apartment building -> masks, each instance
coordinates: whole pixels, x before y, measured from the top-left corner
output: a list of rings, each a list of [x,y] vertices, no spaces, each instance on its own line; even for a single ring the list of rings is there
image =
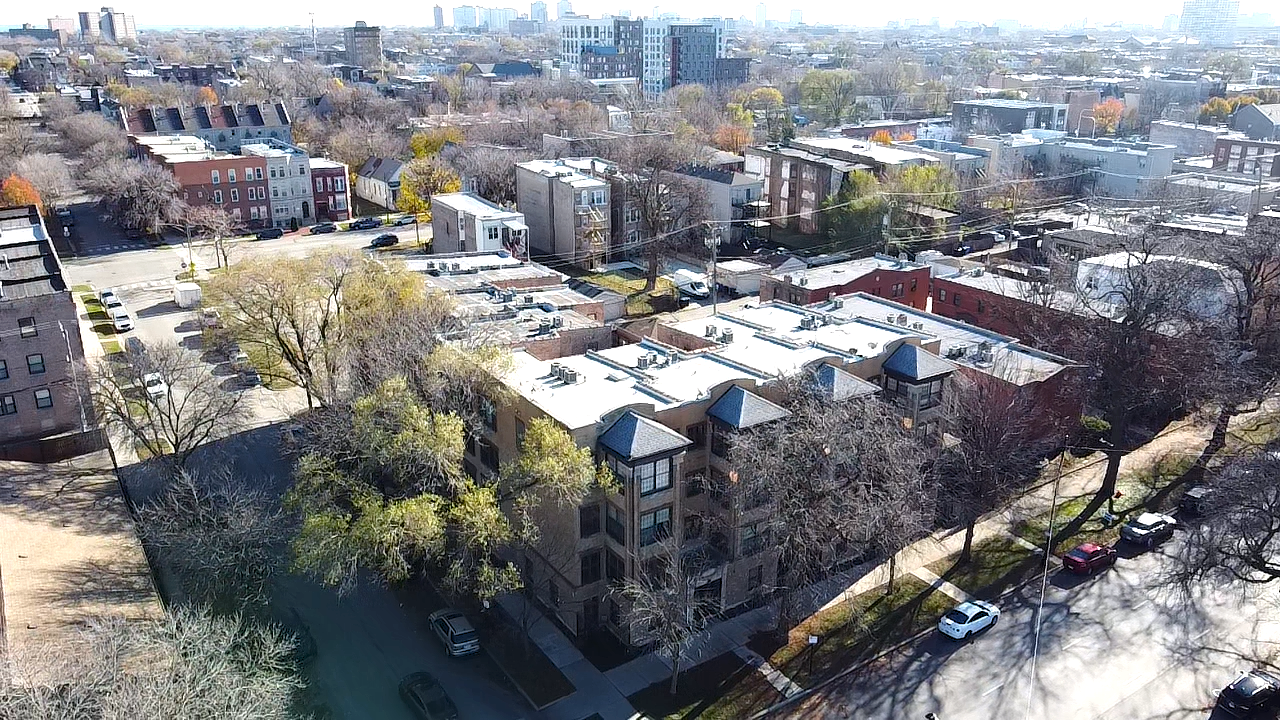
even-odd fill
[[[1019,133],[1028,129],[1067,130],[1068,105],[1008,99],[986,99],[954,102],[952,112],[954,133],[961,137],[973,134]]]
[[[1239,16],[1239,0],[1185,0],[1180,18],[1179,33],[1213,46],[1229,46],[1234,43]]]
[[[344,28],[343,34],[346,52],[346,59],[349,64],[369,70],[380,70],[383,65],[383,47],[380,27],[367,25],[365,21],[357,21],[353,27]]]
[[[266,157],[252,155],[242,156],[217,150],[208,143],[194,136],[168,135],[164,136],[129,136],[134,157],[150,159],[169,169],[181,187],[182,200],[192,206],[213,205],[221,207],[238,223],[249,229],[268,227],[272,224],[272,203],[269,190]]]
[[[1164,120],[1156,120],[1151,123],[1149,137],[1151,143],[1174,145],[1176,157],[1200,157],[1213,155],[1217,140],[1232,135],[1235,131],[1225,127],[1205,125],[1195,123]]]
[[[1231,136],[1218,138],[1214,144],[1213,155],[1213,169],[1222,170],[1254,176],[1260,171],[1263,177],[1280,177],[1280,141],[1272,141],[1253,140],[1246,137]]]
[[[491,472],[516,455],[523,428],[534,418],[548,416],[562,425],[580,446],[591,448],[619,479],[621,492],[595,495],[576,508],[541,507],[538,511],[544,542],[524,560],[532,575],[529,585],[559,623],[575,635],[602,628],[629,642],[626,608],[608,590],[607,583],[640,574],[668,538],[687,556],[700,557],[696,593],[724,611],[760,598],[775,584],[777,560],[763,531],[764,503],[737,492],[727,455],[731,433],[787,420],[788,412],[777,403],[775,378],[797,372],[810,373],[816,390],[837,401],[884,392],[901,410],[904,422],[922,433],[936,432],[947,380],[956,366],[936,356],[940,340],[881,318],[845,317],[771,301],[758,306],[674,324],[637,343],[546,361],[518,351],[504,381],[513,392],[467,458],[481,472]]]
[[[244,157],[258,157],[264,159],[267,170],[267,182],[270,206],[269,222],[272,227],[295,227],[310,224],[315,220],[313,188],[310,175],[310,159],[307,153],[299,147],[277,141],[243,144],[240,151]]]
[[[83,431],[95,424],[88,388],[76,305],[63,273],[63,269],[36,206],[0,209],[0,417],[0,447],[65,433]]]
[[[760,279],[760,301],[778,300],[798,305],[809,305],[827,300],[832,297],[859,292],[890,299],[905,306],[922,310],[926,308],[930,290],[930,269],[928,265],[877,253],[872,257],[766,275]]]
[[[1104,197],[1142,199],[1151,197],[1161,191],[1165,181],[1172,173],[1176,146],[1149,142],[1132,142],[1102,138],[1082,138],[1064,137],[1056,141],[1043,143],[1039,148],[1046,167],[1052,171],[1063,172],[1078,168],[1089,170],[1089,185],[1093,193]]]
[[[432,254],[442,254],[466,252],[492,252],[505,251],[518,258],[527,258],[529,251],[529,230],[522,213],[500,207],[472,193],[451,193],[437,195],[432,198]]]
[[[316,220],[339,221],[351,218],[348,183],[349,179],[349,168],[344,164],[324,158],[313,158],[309,158],[310,172],[313,188],[313,204]]]
[[[179,134],[197,137],[211,144],[215,149],[226,152],[238,152],[241,144],[272,139],[292,144],[291,118],[284,102],[256,104],[229,104],[210,106],[119,109],[120,121],[127,134],[139,136]]]
[[[529,228],[530,251],[564,260],[585,269],[591,269],[606,261],[611,244],[614,195],[612,185],[601,175],[613,165],[598,158],[570,158],[558,160],[537,160],[516,164],[517,204],[525,215]],[[638,233],[633,229],[632,243],[638,240]]]
[[[723,240],[737,243],[748,238],[752,230],[749,224],[753,204],[761,201],[764,195],[764,180],[741,172],[723,170],[702,166],[688,166],[679,172],[700,186],[707,201],[709,218],[727,229]]]
[[[560,58],[562,70],[572,73],[581,73],[583,69],[581,65],[583,49],[595,46],[614,47],[614,19],[595,19],[584,17],[561,18],[558,22],[560,29]]]

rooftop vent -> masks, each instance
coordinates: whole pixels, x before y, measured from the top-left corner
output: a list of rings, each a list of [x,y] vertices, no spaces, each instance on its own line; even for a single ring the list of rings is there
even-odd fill
[[[577,384],[579,379],[579,374],[577,370],[566,368],[562,372],[562,379],[567,384]]]
[[[649,366],[650,362],[650,357],[646,354],[638,357],[637,360],[637,368],[641,370],[647,370]]]
[[[553,317],[552,322],[553,327],[558,328],[563,327],[563,317],[558,315]]]
[[[891,324],[893,324],[895,320],[895,316],[892,314],[888,314],[885,319],[886,323]]]
[[[718,331],[716,325],[708,324],[705,329],[704,337],[708,338],[712,338],[716,337]]]
[[[807,286],[808,282],[808,278],[806,277],[802,277],[799,282],[800,286],[805,287]]]
[[[525,295],[523,300],[524,304],[533,304],[535,298],[531,295]]]
[[[984,273],[984,268],[978,267],[973,269],[972,274],[973,277],[981,277]]]
[[[559,378],[561,372],[562,364],[558,362],[552,362],[550,368],[550,375],[553,377]]]
[[[817,316],[806,315],[801,318],[800,325],[802,329],[809,330],[817,329],[819,322]]]
[[[725,328],[722,332],[720,336],[720,341],[723,343],[731,343],[733,340],[733,330],[729,328]]]
[[[903,314],[899,314],[897,317],[897,323],[899,326],[906,327],[908,323],[908,319],[907,315]]]
[[[915,330],[923,330],[924,326],[923,322],[915,322],[910,326]]]
[[[837,298],[832,300],[832,304],[834,309],[842,309],[844,306],[844,300]]]

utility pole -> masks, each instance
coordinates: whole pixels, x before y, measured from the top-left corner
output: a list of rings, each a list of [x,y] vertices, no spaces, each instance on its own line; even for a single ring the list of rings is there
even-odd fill
[[[705,245],[711,252],[711,278],[710,291],[713,307],[713,317],[718,314],[717,258],[718,253],[718,249],[721,243],[722,229],[719,224],[715,224],[711,233],[705,241]]]
[[[71,367],[74,388],[77,395],[82,431],[87,433],[87,417],[82,390],[79,384],[76,362],[71,349],[69,336],[62,322],[60,320],[58,325],[66,346],[67,360]]]

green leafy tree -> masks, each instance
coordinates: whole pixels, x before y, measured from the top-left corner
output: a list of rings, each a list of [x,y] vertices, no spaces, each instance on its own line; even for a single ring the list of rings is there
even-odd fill
[[[446,144],[462,145],[466,139],[460,128],[452,127],[442,127],[417,131],[410,137],[409,146],[415,158],[429,158],[438,155]]]
[[[461,181],[457,173],[436,158],[417,158],[407,163],[401,174],[401,188],[396,203],[400,210],[421,216],[425,219],[430,219],[432,197],[437,194],[457,192],[461,189]]]
[[[851,70],[809,70],[800,81],[800,91],[803,104],[815,108],[827,122],[834,124],[842,121],[853,112],[857,104],[858,84],[858,76]]]
[[[823,206],[828,209],[823,215],[828,221],[827,231],[829,235],[840,242],[842,247],[855,250],[876,247],[882,242],[883,218],[889,207],[880,193],[880,183],[872,173],[859,171],[847,174],[839,192],[826,200]]]

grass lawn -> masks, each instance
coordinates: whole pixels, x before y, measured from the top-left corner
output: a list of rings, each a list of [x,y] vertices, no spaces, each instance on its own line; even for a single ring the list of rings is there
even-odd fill
[[[81,294],[88,294],[92,295],[93,290],[91,285],[86,284],[76,284],[71,287],[71,292]]]
[[[1042,567],[1044,559],[1011,538],[995,537],[974,544],[969,562],[957,566],[955,556],[936,561],[928,567],[931,571],[975,597],[992,600],[1032,575]],[[1043,544],[1042,535],[1038,540],[1025,538],[1034,543]]]
[[[270,356],[266,349],[258,345],[249,345],[244,348],[244,352],[248,355],[250,364],[259,371],[264,387],[273,391],[287,389],[295,386],[293,382],[283,376],[286,372],[286,368],[282,367],[282,362],[277,358]]]
[[[720,655],[681,674],[677,694],[670,694],[670,679],[657,682],[627,698],[636,710],[645,716],[665,720],[738,720],[770,706],[782,699],[782,695],[773,688],[763,676],[733,652]]]
[[[891,594],[886,594],[883,587],[872,590],[828,610],[814,615],[790,631],[785,646],[764,634],[752,639],[748,645],[803,687],[809,687],[861,661],[867,660],[884,648],[933,626],[944,612],[955,604],[953,600],[909,574],[898,579]],[[808,635],[817,635],[821,640],[815,650],[807,644]]]
[[[654,292],[645,292],[646,281],[643,275],[635,276],[629,273],[613,272],[583,275],[582,279],[614,291],[627,298],[627,315],[638,316],[652,314],[656,311],[655,302],[672,296],[675,291],[673,284],[665,278],[658,277]]]
[[[122,347],[119,341],[114,339],[105,339],[100,342],[105,353],[109,355],[116,354],[123,352]]]
[[[1118,541],[1121,523],[1106,524],[1103,517],[1107,510],[1104,503],[1085,521],[1075,533],[1062,539],[1057,546],[1057,553],[1065,552],[1085,541],[1112,544]],[[1093,498],[1092,493],[1059,501],[1054,522],[1054,532],[1057,533],[1085,510]],[[1025,520],[1014,528],[1015,534],[1038,546],[1043,546],[1049,524],[1049,511],[1042,514]]]

